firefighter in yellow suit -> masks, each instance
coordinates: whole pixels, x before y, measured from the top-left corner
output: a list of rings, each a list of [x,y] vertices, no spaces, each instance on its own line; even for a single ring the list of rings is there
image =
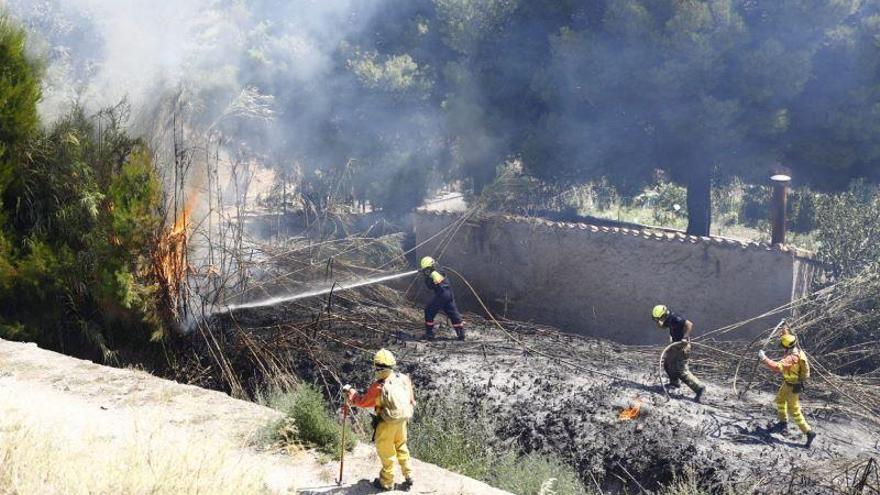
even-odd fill
[[[799,398],[809,374],[809,364],[807,356],[797,345],[797,338],[785,327],[780,338],[780,343],[785,353],[781,360],[775,361],[767,357],[763,350],[758,351],[759,357],[769,369],[782,374],[783,380],[776,397],[776,405],[778,416],[778,421],[770,430],[776,432],[783,432],[787,429],[789,415],[806,437],[805,447],[809,449],[817,434],[810,427],[802,413]]]
[[[382,416],[382,388],[384,383],[394,372],[393,368],[396,364],[396,360],[392,353],[385,349],[380,349],[375,355],[373,361],[376,379],[364,394],[360,394],[349,385],[345,386],[343,390],[347,395],[348,403],[357,407],[375,409],[374,438],[377,453],[382,465],[379,478],[373,481],[374,487],[381,490],[394,490],[394,460],[398,460],[405,482],[397,488],[407,492],[413,485],[413,472],[411,467],[409,450],[407,444],[407,421],[393,422],[381,420]],[[415,401],[410,382],[410,403],[414,405]],[[403,379],[410,380],[404,374]]]

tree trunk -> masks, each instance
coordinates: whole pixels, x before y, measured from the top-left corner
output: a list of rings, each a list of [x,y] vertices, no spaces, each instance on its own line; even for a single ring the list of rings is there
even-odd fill
[[[474,194],[478,195],[482,193],[486,186],[492,183],[495,178],[495,166],[488,166],[483,163],[478,163],[476,164],[472,164],[470,174],[473,184]]]
[[[711,167],[701,167],[690,176],[687,186],[687,197],[688,221],[687,234],[701,236],[709,236],[711,224]]]

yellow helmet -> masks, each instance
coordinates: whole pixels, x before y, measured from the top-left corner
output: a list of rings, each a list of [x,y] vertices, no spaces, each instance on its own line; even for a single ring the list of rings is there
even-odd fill
[[[780,338],[780,343],[782,347],[788,349],[794,346],[797,342],[797,337],[792,334],[783,334]]]
[[[373,363],[375,367],[390,368],[396,366],[396,360],[393,354],[388,350],[383,348],[383,349],[378,350],[373,359]]]
[[[657,320],[665,318],[668,315],[669,311],[668,307],[664,305],[656,305],[652,311],[652,318]]]
[[[421,259],[420,263],[420,267],[423,271],[424,270],[428,268],[433,268],[436,264],[436,262],[432,257],[426,256]]]

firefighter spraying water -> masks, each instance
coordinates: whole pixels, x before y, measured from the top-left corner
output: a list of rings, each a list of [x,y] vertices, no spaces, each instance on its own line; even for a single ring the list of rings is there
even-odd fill
[[[443,311],[451,321],[459,340],[465,340],[465,334],[463,320],[455,301],[452,289],[446,277],[439,268],[436,261],[432,257],[424,256],[419,263],[426,287],[433,292],[433,296],[425,308],[425,338],[432,341],[435,336],[435,324],[434,319],[439,312]]]

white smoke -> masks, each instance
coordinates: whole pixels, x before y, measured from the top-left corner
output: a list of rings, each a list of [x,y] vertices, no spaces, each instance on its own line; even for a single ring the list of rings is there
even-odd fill
[[[353,189],[379,207],[408,207],[421,199],[429,171],[446,159],[447,141],[443,135],[443,114],[438,101],[430,101],[432,67],[385,44],[381,28],[416,21],[397,0],[5,0],[8,11],[25,26],[47,66],[41,112],[48,123],[77,105],[91,112],[128,100],[133,134],[147,138],[163,164],[174,164],[172,128],[195,138],[188,149],[207,149],[206,141],[223,142],[222,155],[236,161],[262,164],[293,178],[340,175],[350,163],[359,168],[349,175],[355,185],[347,189],[348,198],[354,197]]]
[[[5,8],[26,26],[34,44],[48,63],[43,113],[51,117],[77,103],[88,108],[106,107],[127,98],[137,111],[163,92],[185,86],[196,92],[203,88],[223,88],[230,94],[236,94],[246,88],[251,71],[268,71],[276,74],[280,80],[306,84],[325,76],[331,65],[331,56],[348,34],[362,28],[377,2],[357,2],[353,0],[245,1],[215,0],[5,0]],[[371,9],[359,4],[372,4]]]

